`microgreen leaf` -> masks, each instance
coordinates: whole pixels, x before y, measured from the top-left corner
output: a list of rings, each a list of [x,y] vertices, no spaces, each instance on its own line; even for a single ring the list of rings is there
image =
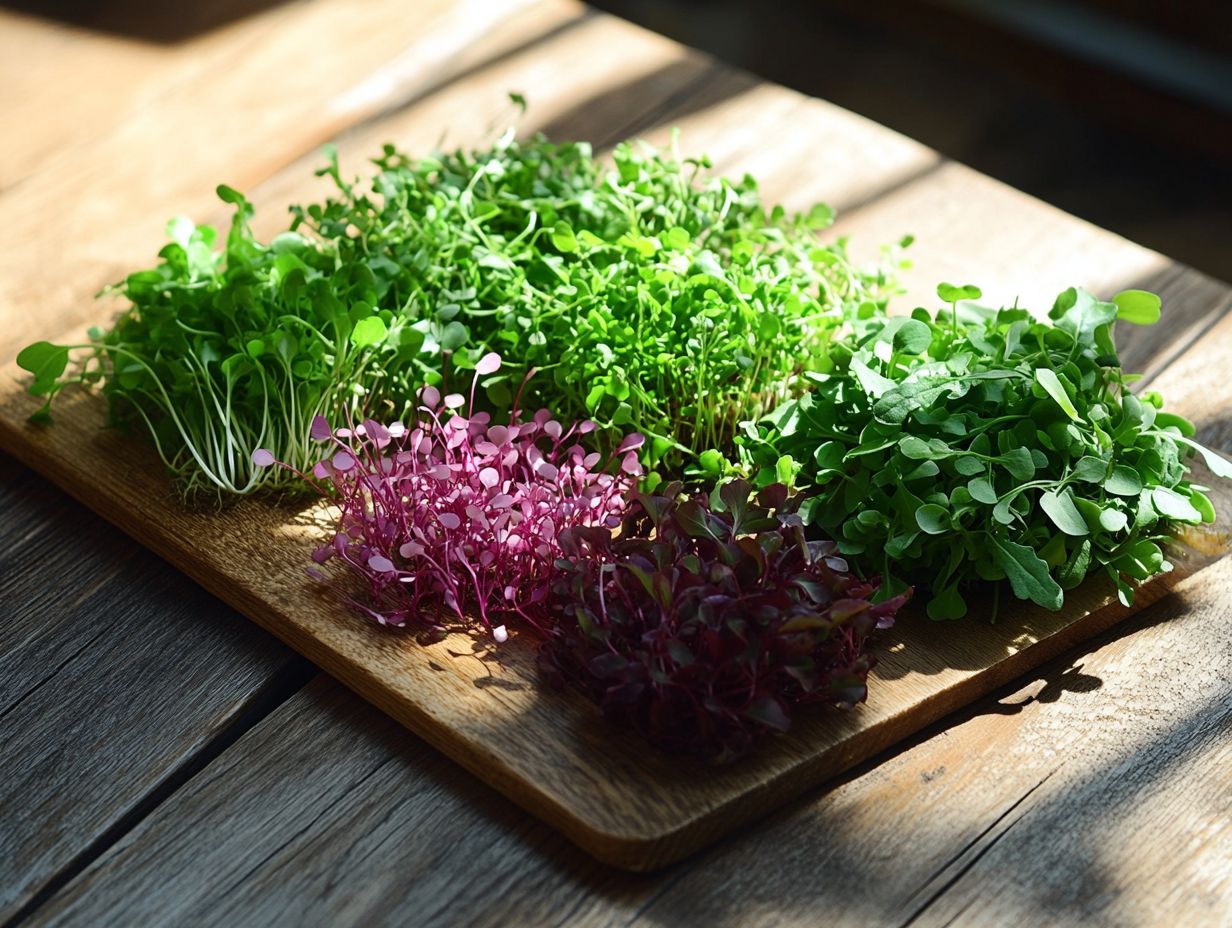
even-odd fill
[[[18,353],[16,360],[20,367],[34,375],[34,380],[28,389],[30,394],[37,396],[45,395],[53,391],[68,365],[69,347],[56,345],[45,341],[39,341],[25,348]]]
[[[383,320],[378,316],[369,316],[356,323],[351,335],[351,341],[357,348],[366,348],[379,344],[385,339],[388,330]]]
[[[1047,564],[1030,547],[993,536],[990,540],[996,561],[1005,572],[1016,596],[1052,610],[1060,609],[1063,599],[1063,590],[1050,574]]]
[[[1184,436],[1177,436],[1175,440],[1197,451],[1202,457],[1206,465],[1214,475],[1223,478],[1232,478],[1232,463],[1217,453]]]
[[[1042,368],[1035,371],[1035,380],[1042,388],[1057,404],[1069,418],[1076,421],[1080,418],[1074,405],[1055,371],[1049,368]]]
[[[950,528],[950,524],[947,511],[941,506],[934,504],[927,504],[917,509],[915,515],[916,522],[923,531],[933,535],[940,535],[946,533]]]
[[[1085,520],[1079,512],[1068,492],[1048,491],[1040,495],[1040,505],[1057,528],[1069,535],[1076,536],[1084,536],[1090,533]]]
[[[1152,325],[1159,321],[1161,314],[1161,301],[1159,295],[1141,290],[1126,290],[1116,295],[1113,301],[1117,307],[1117,318],[1122,321],[1142,325]]]

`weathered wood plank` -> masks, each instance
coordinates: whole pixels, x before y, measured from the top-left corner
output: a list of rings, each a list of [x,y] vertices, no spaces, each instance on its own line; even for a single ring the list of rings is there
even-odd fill
[[[7,920],[130,818],[155,801],[160,790],[190,769],[210,744],[256,709],[282,698],[303,681],[307,663],[154,557],[6,456],[0,459],[0,595],[6,616],[0,627],[0,842],[0,920]]]
[[[564,923],[572,906],[586,897],[589,888],[608,887],[618,895],[609,900],[611,915],[626,911],[654,885],[617,874],[571,850],[565,841],[327,677],[322,677],[287,702],[169,800],[32,920],[30,924],[224,924],[303,925],[462,924],[475,919],[508,925]]]
[[[1070,286],[1083,287],[1106,299],[1127,288],[1167,289],[1164,320],[1154,327],[1120,326],[1116,335],[1126,369],[1155,373],[1232,305],[1232,292],[1226,284],[1179,265],[1158,254],[1072,216],[957,163],[949,162],[932,174],[858,210],[840,215],[835,232],[851,236],[855,253],[874,257],[873,247],[911,232],[917,239],[907,252],[914,266],[901,275],[907,291],[897,302],[902,311],[918,305],[934,308],[940,305],[934,289],[939,282],[974,283],[983,288],[985,305],[1019,304],[1041,314],[1048,312],[1057,294]]]
[[[61,413],[62,425],[43,434],[18,425],[18,401],[7,404],[9,437],[51,473],[137,533],[152,531],[181,566],[261,619],[460,760],[483,773],[599,853],[629,865],[650,866],[680,854],[730,824],[733,816],[753,817],[770,803],[769,782],[777,783],[780,797],[848,764],[1027,667],[1119,615],[1115,608],[1080,626],[1053,617],[1033,616],[1032,635],[1008,642],[1003,630],[973,633],[957,653],[931,652],[925,641],[913,653],[914,667],[897,666],[894,654],[882,664],[882,705],[827,727],[823,721],[780,743],[759,762],[694,784],[674,769],[643,770],[636,747],[625,751],[618,740],[588,733],[589,724],[571,703],[526,694],[534,676],[524,653],[511,652],[505,664],[486,676],[503,676],[509,691],[491,695],[494,719],[473,719],[474,688],[485,674],[466,669],[451,679],[433,670],[430,656],[398,647],[397,639],[338,620],[304,589],[298,571],[296,540],[267,508],[249,505],[207,520],[180,512],[138,449],[100,435],[89,453],[115,455],[129,464],[133,480],[122,487],[103,486],[80,472],[62,444],[75,425],[88,434],[88,402],[73,398]],[[601,75],[616,62],[629,62],[628,38],[599,18],[557,39],[566,47],[542,46],[531,56],[514,55],[351,135],[350,146],[364,134],[445,124],[446,115],[464,113],[464,132],[490,111],[473,102],[498,80],[519,76],[544,93],[549,106],[578,108],[576,99],[551,91],[584,63]],[[722,163],[738,170],[747,157],[785,190],[800,151],[826,148],[829,128],[842,129],[855,118],[775,89],[753,89],[717,106],[726,107],[720,119],[710,106],[693,114],[710,128]],[[615,803],[633,802],[633,808],[592,808],[576,780],[604,762]],[[540,740],[558,742],[551,751],[527,755],[524,740],[499,723],[504,716],[555,734]],[[637,793],[635,786],[651,774],[673,783],[675,809]],[[1001,218],[1031,217],[1043,208],[1031,200],[1006,195],[997,209]],[[763,136],[797,139],[792,146],[778,146],[776,158],[758,161],[765,148],[747,141]],[[904,189],[905,196],[920,186],[964,175],[947,167]],[[915,145],[899,145],[905,163],[932,164]],[[1087,231],[1085,237],[1111,253],[1121,240]],[[661,41],[645,60],[647,73],[660,72]],[[841,194],[839,158],[833,171],[820,181]],[[1102,594],[1092,589],[1077,607],[1096,609]],[[1147,252],[1134,252],[1134,261],[1163,261]],[[985,255],[997,253],[984,237]],[[739,800],[751,788],[757,799]],[[157,517],[133,519],[142,510]],[[178,539],[194,538],[191,550]],[[893,170],[888,185],[901,182]]]

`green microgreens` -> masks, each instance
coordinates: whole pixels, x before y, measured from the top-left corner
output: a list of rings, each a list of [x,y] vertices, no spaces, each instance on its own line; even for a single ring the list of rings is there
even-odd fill
[[[1185,460],[1197,451],[1218,476],[1232,476],[1232,465],[1193,442],[1192,424],[1164,410],[1158,393],[1131,394],[1112,339],[1115,320],[1149,324],[1159,319],[1159,297],[1129,290],[1108,304],[1074,288],[1059,295],[1047,322],[1036,321],[1022,308],[990,310],[963,301],[979,297],[978,288],[941,285],[937,293],[950,307],[934,316],[919,308],[908,318],[858,312],[850,321],[852,339],[835,341],[833,371],[813,376],[815,389],[756,424],[743,425],[741,459],[762,484],[782,479],[786,469],[812,498],[800,507],[803,518],[839,539],[840,550],[868,572],[883,574],[891,591],[908,583],[928,591],[928,615],[941,620],[965,615],[971,589],[1008,583],[1016,597],[1056,610],[1065,592],[1096,571],[1111,577],[1123,602],[1132,602],[1133,584],[1169,568],[1161,545],[1171,524],[1213,521],[1210,499],[1188,481]]]
[[[856,306],[882,307],[892,287],[883,270],[858,271],[847,258],[843,241],[823,246],[815,234],[833,219],[823,204],[798,217],[761,207],[754,179],[709,178],[706,158],[686,160],[629,143],[616,147],[611,168],[595,159],[586,143],[517,142],[511,130],[489,148],[411,159],[386,146],[369,187],[344,180],[333,151],[323,171],[337,185],[334,199],[294,209],[293,227],[265,246],[251,235],[249,203],[228,187],[219,191],[238,211],[223,253],[214,252],[214,230],[173,220],[159,266],[132,274],[115,289],[133,304],[107,332],[95,331],[86,346],[32,345],[18,359],[35,377],[30,392],[48,399],[36,417],[47,418],[53,396],[70,382],[100,385],[114,422],[146,428],[182,487],[238,494],[291,482],[290,471],[253,469],[250,454],[262,446],[299,471],[313,463],[304,442],[313,416],[397,418],[420,385],[467,379],[478,361],[493,350],[508,360],[499,373],[481,379],[481,405],[506,411],[519,384],[535,369],[524,405],[550,405],[566,418],[597,421],[596,442],[609,450],[631,429],[648,435],[643,461],[664,474],[714,476],[724,468],[739,421],[759,417],[802,389],[801,371],[824,368],[832,333]],[[84,361],[70,369],[70,351],[85,349]]]
[[[237,210],[222,252],[214,251],[216,231],[178,218],[167,225],[171,242],[162,249],[158,267],[133,273],[112,289],[131,302],[108,331],[91,330],[89,343],[72,347],[39,342],[20,352],[17,363],[35,375],[29,392],[47,399],[34,418],[48,420],[54,395],[71,383],[97,384],[108,401],[112,424],[144,426],[185,495],[201,490],[244,494],[257,488],[298,487],[298,480],[287,472],[253,467],[251,455],[257,447],[272,446],[291,465],[306,470],[316,457],[308,438],[308,425],[317,414],[352,415],[360,408],[385,411],[382,397],[412,397],[413,389],[395,362],[405,338],[400,325],[387,314],[377,313],[373,277],[362,265],[339,266],[334,247],[284,231],[266,246],[255,239],[249,227],[253,207],[238,192],[223,186],[218,195]],[[85,350],[81,364],[69,372],[70,352]]]
[[[344,264],[359,263],[372,270],[381,306],[392,309],[426,337],[418,374],[430,383],[441,376],[439,351],[452,352],[451,365],[465,371],[489,350],[501,353],[507,368],[483,381],[489,405],[500,409],[531,368],[540,372],[530,384],[530,404],[551,403],[561,416],[594,419],[609,442],[632,428],[648,436],[642,460],[664,474],[718,475],[741,420],[760,416],[799,390],[798,374],[825,364],[829,339],[846,312],[861,304],[883,306],[891,286],[882,270],[858,271],[845,256],[844,242],[822,246],[815,233],[832,221],[832,211],[820,204],[802,216],[763,208],[751,176],[738,181],[709,177],[707,159],[686,159],[631,143],[616,146],[611,169],[595,159],[587,143],[552,143],[539,136],[521,143],[508,133],[489,149],[412,159],[387,146],[369,193],[342,178],[335,158],[325,170],[340,192],[326,203],[295,209],[301,223],[339,246]]]

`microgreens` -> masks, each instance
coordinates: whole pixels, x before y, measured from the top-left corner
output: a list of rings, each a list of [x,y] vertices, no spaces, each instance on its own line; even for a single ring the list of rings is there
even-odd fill
[[[562,561],[552,600],[559,617],[539,659],[550,680],[574,684],[599,704],[607,717],[630,726],[659,747],[712,760],[730,760],[748,751],[763,734],[789,728],[793,709],[808,702],[848,708],[866,697],[866,675],[874,660],[863,648],[874,629],[889,626],[905,595],[872,604],[876,582],[854,578],[831,542],[805,540],[802,523],[783,485],[769,486],[752,498],[749,484],[736,480],[719,485],[711,494],[682,499],[678,483],[665,487],[663,495],[633,494],[616,535],[607,527],[580,527],[561,532]]]
[[[706,158],[685,160],[628,143],[617,147],[610,170],[595,159],[586,143],[516,142],[511,131],[489,148],[411,159],[386,146],[369,190],[343,179],[332,150],[326,169],[339,193],[327,202],[293,208],[293,227],[262,245],[247,226],[253,209],[236,190],[218,188],[237,213],[222,254],[214,252],[215,230],[175,219],[159,266],[132,274],[115,288],[132,303],[110,330],[94,330],[87,345],[32,344],[18,359],[35,376],[30,392],[48,399],[35,418],[47,419],[54,394],[70,383],[101,385],[113,423],[146,428],[183,489],[236,493],[293,485],[285,471],[253,469],[250,452],[264,445],[301,470],[312,455],[303,438],[314,415],[344,419],[363,414],[395,418],[406,411],[390,401],[469,370],[491,350],[509,359],[509,371],[484,379],[481,396],[487,409],[508,409],[511,390],[531,368],[540,370],[529,401],[550,404],[566,418],[598,421],[597,446],[608,451],[632,428],[649,436],[641,459],[661,471],[717,477],[739,421],[760,416],[798,391],[798,372],[825,363],[827,343],[845,308],[883,303],[891,287],[882,271],[858,272],[847,259],[843,242],[821,246],[814,233],[830,223],[833,213],[821,204],[800,217],[762,208],[754,179],[708,178]]]
[[[631,427],[648,436],[642,460],[661,472],[717,475],[740,420],[759,416],[798,390],[797,373],[824,363],[829,339],[845,307],[883,303],[891,287],[882,271],[858,272],[845,255],[844,242],[822,246],[815,233],[833,220],[830,208],[819,205],[800,217],[763,208],[752,176],[735,181],[707,176],[707,159],[683,159],[635,143],[616,146],[613,169],[601,165],[585,142],[516,141],[510,131],[490,148],[412,159],[386,146],[369,192],[343,179],[335,158],[325,170],[340,191],[333,200],[295,210],[299,221],[338,246],[344,265],[359,264],[372,272],[379,305],[394,311],[425,339],[417,360],[428,383],[440,376],[440,352],[450,352],[454,367],[466,370],[488,351],[497,350],[510,362],[506,373],[483,381],[491,408],[506,408],[510,390],[531,367],[542,373],[530,387],[539,402],[551,402],[563,416],[593,418],[610,444]]]
[[[17,363],[35,375],[29,392],[48,399],[35,418],[49,420],[52,400],[69,383],[100,384],[113,424],[144,426],[184,492],[247,493],[259,488],[294,486],[298,482],[284,471],[253,468],[250,453],[261,445],[276,449],[281,459],[301,470],[311,466],[314,452],[307,439],[308,425],[316,414],[349,416],[360,409],[385,410],[385,397],[412,395],[416,382],[406,382],[407,370],[396,363],[404,341],[400,324],[387,313],[377,313],[373,276],[361,265],[339,266],[334,246],[286,231],[264,245],[250,232],[251,205],[237,191],[221,186],[218,195],[237,210],[222,252],[214,251],[216,231],[179,218],[167,225],[172,241],[161,250],[159,266],[131,274],[113,289],[131,302],[108,331],[92,330],[87,345],[68,346],[39,342],[20,352]],[[84,358],[69,372],[71,352],[84,351]]]
[[[460,412],[467,400],[460,394],[441,395],[436,386],[423,387],[413,420],[384,425],[370,419],[357,426],[335,429],[321,416],[312,423],[311,438],[329,449],[304,478],[341,512],[332,538],[312,554],[319,565],[335,559],[365,587],[362,597],[348,591],[354,585],[343,580],[333,583],[355,609],[383,624],[412,626],[433,634],[447,626],[477,621],[504,641],[507,623],[522,620],[541,630],[554,563],[561,554],[560,535],[571,527],[616,525],[640,467],[636,452],[643,442],[640,434],[627,435],[603,468],[599,452],[587,451],[580,441],[595,428],[588,420],[565,427],[544,408],[526,422],[519,421],[516,404],[507,424],[493,426],[488,413],[473,410],[475,381],[500,370],[500,357],[490,353],[476,364],[469,414]],[[268,448],[253,453],[254,465],[267,468],[276,458]],[[311,575],[325,579],[314,567]]]
[[[909,318],[860,313],[851,318],[852,339],[834,345],[834,370],[813,376],[814,390],[757,424],[744,425],[741,460],[765,484],[789,472],[810,497],[799,509],[805,520],[839,539],[839,549],[865,570],[882,573],[891,589],[909,582],[929,590],[928,614],[937,619],[957,618],[968,612],[967,597],[976,587],[991,587],[991,603],[1006,579],[1014,596],[1051,609],[1061,608],[1064,592],[1095,572],[1108,574],[1126,605],[1133,601],[1133,583],[1170,568],[1161,546],[1172,524],[1214,520],[1210,499],[1186,480],[1186,459],[1198,451],[1216,475],[1232,477],[1232,465],[1192,441],[1193,425],[1165,410],[1157,392],[1136,396],[1126,388],[1135,378],[1122,372],[1113,339],[1113,322],[1153,323],[1161,314],[1158,296],[1129,290],[1108,304],[1074,288],[1059,295],[1047,322],[1036,321],[1022,308],[990,310],[963,301],[980,297],[978,288],[942,285],[937,292],[951,307],[933,316],[919,308]]]

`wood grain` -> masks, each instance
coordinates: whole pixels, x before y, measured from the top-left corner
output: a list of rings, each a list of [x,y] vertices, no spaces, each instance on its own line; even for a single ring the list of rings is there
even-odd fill
[[[311,518],[249,499],[222,512],[191,513],[178,504],[149,450],[112,432],[91,431],[101,415],[99,398],[81,392],[64,398],[54,428],[38,428],[21,421],[30,403],[13,387],[0,396],[0,444],[38,470],[518,803],[555,826],[592,854],[619,866],[645,870],[676,860],[815,784],[851,766],[1122,618],[1127,612],[1097,583],[1075,592],[1062,615],[1016,607],[996,625],[971,623],[961,636],[940,635],[928,621],[902,621],[876,675],[871,703],[845,715],[815,714],[753,758],[728,768],[702,768],[648,752],[632,738],[612,734],[581,700],[538,687],[531,648],[515,644],[497,649],[460,634],[425,649],[409,637],[361,621],[321,595],[302,574],[314,527]],[[1207,560],[1194,551],[1176,576],[1202,566]],[[1162,595],[1166,587],[1159,582],[1140,595],[1142,603]]]
[[[0,920],[7,921],[102,839],[198,761],[206,747],[257,707],[286,695],[303,677],[306,663],[186,579],[166,570],[153,556],[7,457],[0,458],[0,595],[5,617],[0,627],[0,849]]]
[[[1232,798],[1226,788],[1232,697],[1232,651],[1225,640],[1232,562],[1225,560],[1113,630],[930,729],[920,741],[865,765],[850,779],[799,802],[736,838],[653,877],[616,873],[573,852],[566,842],[325,677],[297,694],[143,822],[30,920],[35,925],[135,924],[396,925],[414,917],[424,924],[503,924],[785,926],[817,925],[819,913],[835,928],[909,924],[1150,926],[1163,924],[1222,925],[1232,911]]]
[[[1081,623],[1032,614],[1011,634],[1012,622],[964,639],[962,651],[931,640],[929,626],[911,627],[879,671],[881,702],[843,720],[818,720],[738,771],[682,770],[604,733],[576,700],[538,696],[527,652],[509,648],[498,659],[464,638],[424,652],[343,615],[314,596],[300,576],[306,529],[288,530],[286,515],[250,503],[217,517],[181,513],[147,454],[114,436],[92,432],[98,405],[83,396],[68,401],[54,430],[33,430],[19,422],[28,405],[9,387],[4,398],[4,440],[42,470],[429,739],[599,855],[626,866],[649,867],[668,861],[877,750],[1122,616],[1094,589],[1076,604],[1092,615]],[[473,140],[489,129],[504,107],[494,85],[529,89],[539,126],[564,135],[582,114],[609,129],[596,142],[608,145],[627,129],[641,127],[662,135],[670,120],[682,122],[699,150],[711,150],[722,170],[757,170],[771,198],[822,197],[856,204],[902,184],[904,198],[937,188],[950,198],[968,187],[1003,221],[1052,243],[1056,232],[1081,245],[1086,258],[1117,257],[1107,277],[1167,266],[1163,259],[1085,226],[1076,234],[1060,215],[1028,199],[972,180],[957,166],[938,167],[937,156],[838,109],[735,76],[711,86],[712,64],[673,45],[600,17],[576,18],[576,8],[548,5],[537,22],[520,19],[524,44],[497,37],[508,49],[424,93],[414,56],[398,56],[351,95],[361,101],[380,95],[382,109],[342,140],[343,157],[356,158],[386,140],[439,139],[441,126],[451,126],[451,141]],[[303,196],[306,165],[297,163],[257,189],[266,204]],[[806,151],[829,152],[802,178],[798,166]],[[126,479],[88,475],[89,461],[103,462]],[[650,777],[666,784],[664,796],[647,796],[639,787]],[[645,93],[610,93],[618,77]],[[523,731],[539,731],[535,743],[551,749],[529,752]],[[780,136],[785,144],[765,147],[752,140]],[[866,160],[851,155],[856,150],[876,153]],[[854,147],[825,143],[854,138]],[[911,640],[912,662],[900,659]],[[568,84],[571,74],[591,75]]]

